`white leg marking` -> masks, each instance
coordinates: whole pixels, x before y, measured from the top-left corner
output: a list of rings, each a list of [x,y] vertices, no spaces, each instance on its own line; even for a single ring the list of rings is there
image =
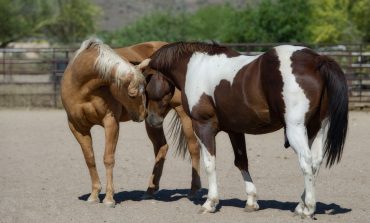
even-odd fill
[[[219,201],[218,195],[217,184],[216,174],[215,163],[215,156],[210,154],[207,148],[206,147],[197,136],[196,136],[201,147],[202,155],[204,163],[205,169],[208,179],[209,186],[207,198],[206,202],[202,205],[203,210],[201,210],[202,213],[207,212],[214,212],[216,211],[216,207]]]
[[[246,187],[247,199],[246,210],[251,211],[258,210],[259,208],[256,197],[257,197],[257,193],[256,188],[249,173],[250,172],[244,171],[246,170],[241,170],[241,173],[243,177]]]

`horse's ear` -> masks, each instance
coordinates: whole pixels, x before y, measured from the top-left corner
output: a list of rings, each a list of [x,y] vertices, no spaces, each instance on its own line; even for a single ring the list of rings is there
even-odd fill
[[[151,59],[148,58],[148,59],[143,60],[140,64],[136,65],[136,68],[142,72],[147,68]]]

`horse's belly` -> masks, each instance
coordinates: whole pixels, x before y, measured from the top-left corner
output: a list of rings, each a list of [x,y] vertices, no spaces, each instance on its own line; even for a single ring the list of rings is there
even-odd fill
[[[264,125],[255,125],[257,126],[250,125],[245,128],[244,133],[251,134],[264,134],[273,132],[278,130],[282,128],[284,126],[280,123],[276,122],[275,123],[271,123]]]
[[[240,132],[250,134],[263,134],[275,131],[283,127],[282,123],[275,119],[271,119],[270,112],[267,108],[254,109],[246,108],[242,108],[237,112],[233,112],[235,113],[227,115],[225,114],[219,115],[219,122],[221,129],[225,131],[229,131]]]

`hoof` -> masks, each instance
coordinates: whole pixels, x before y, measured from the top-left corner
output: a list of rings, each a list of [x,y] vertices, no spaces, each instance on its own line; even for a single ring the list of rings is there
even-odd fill
[[[259,205],[256,203],[252,205],[246,205],[244,211],[247,212],[253,212],[259,210]]]
[[[151,188],[153,187],[148,187],[146,192],[145,192],[143,196],[142,194],[142,199],[154,199],[154,195],[159,191],[159,187],[157,187]]]
[[[299,215],[299,216],[303,215],[304,204],[300,202],[296,207],[295,210],[295,215]]]
[[[198,211],[198,214],[200,214],[213,213],[217,210],[215,208],[211,209],[208,209],[204,207],[200,207],[202,208]]]
[[[91,204],[100,203],[100,198],[99,200],[98,196],[94,196],[90,195],[87,200],[87,202]]]
[[[115,201],[113,200],[114,201],[108,200],[103,200],[103,202],[106,207],[113,208],[115,207]]]
[[[310,214],[307,208],[303,203],[299,203],[295,209],[295,213],[294,214],[295,216],[299,216],[302,219],[315,219],[313,214],[314,213]]]
[[[202,206],[200,210],[199,212],[198,210],[198,214],[211,213],[212,213],[216,212],[216,207],[218,203],[218,199],[213,199],[215,200],[207,200]]]
[[[294,216],[298,216],[302,219],[309,219],[316,220],[316,219],[313,214],[311,215],[306,215],[302,213],[303,214],[299,214],[295,212]]]

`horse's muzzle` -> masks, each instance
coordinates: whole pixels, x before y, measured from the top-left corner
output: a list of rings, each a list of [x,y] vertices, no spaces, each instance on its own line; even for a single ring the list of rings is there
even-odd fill
[[[145,120],[145,115],[143,115],[135,113],[129,113],[129,115],[132,121],[137,122],[141,122]]]
[[[155,114],[149,112],[147,117],[146,118],[147,123],[152,127],[157,128],[159,128],[163,126],[163,118]]]

